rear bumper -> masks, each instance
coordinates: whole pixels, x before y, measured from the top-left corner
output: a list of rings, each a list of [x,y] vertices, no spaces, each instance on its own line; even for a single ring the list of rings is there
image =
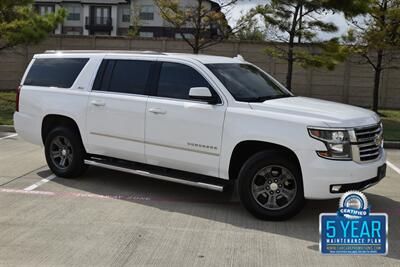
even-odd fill
[[[376,161],[361,164],[353,161],[339,161],[329,160],[318,157],[314,151],[297,151],[301,166],[303,176],[304,194],[306,199],[325,199],[338,198],[345,192],[352,190],[363,190],[377,183],[386,175],[377,169],[382,169],[386,162],[386,154],[384,150],[381,155]],[[340,190],[336,192],[332,191],[332,187],[341,185]]]
[[[37,121],[38,120],[34,117],[20,112],[15,112],[13,117],[14,121],[14,126],[16,131],[21,138],[31,143],[39,145],[43,145],[43,143],[41,137],[41,123]]]

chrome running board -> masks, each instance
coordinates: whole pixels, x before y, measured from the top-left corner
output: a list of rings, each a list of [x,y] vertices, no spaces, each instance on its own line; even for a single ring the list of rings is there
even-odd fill
[[[183,178],[182,172],[176,176],[172,176],[169,170],[169,175],[162,173],[162,171],[151,169],[152,170],[146,168],[140,169],[136,168],[134,164],[128,167],[115,164],[108,162],[104,160],[95,160],[91,159],[83,161],[87,165],[99,167],[138,175],[156,179],[166,181],[187,185],[216,191],[222,192],[224,191],[224,187],[229,182],[221,179],[215,179],[222,181],[217,181],[214,183],[209,182],[205,182],[206,178],[205,179],[201,179],[202,176],[196,175],[196,179]]]

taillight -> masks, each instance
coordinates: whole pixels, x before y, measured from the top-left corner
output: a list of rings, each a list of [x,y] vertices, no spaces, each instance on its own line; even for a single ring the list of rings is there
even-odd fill
[[[22,87],[21,85],[17,87],[16,92],[16,109],[17,113],[19,111],[19,107],[20,93]]]

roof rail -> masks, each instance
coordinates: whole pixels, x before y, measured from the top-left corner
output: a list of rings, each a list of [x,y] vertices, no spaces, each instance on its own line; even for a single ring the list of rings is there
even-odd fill
[[[241,60],[239,61],[245,62],[245,60],[243,56],[239,54],[235,57],[233,58],[239,60]]]
[[[70,53],[68,54],[75,53],[77,54],[82,53],[114,53],[133,54],[148,54],[161,55],[165,55],[165,53],[154,51],[144,51],[124,50],[47,50],[46,49],[45,54],[65,53]]]

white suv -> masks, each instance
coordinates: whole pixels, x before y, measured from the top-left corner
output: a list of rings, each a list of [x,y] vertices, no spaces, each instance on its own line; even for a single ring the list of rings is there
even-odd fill
[[[17,110],[14,115],[15,127],[20,136],[30,142],[44,146],[48,165],[57,176],[67,178],[81,176],[87,164],[220,191],[237,181],[239,195],[244,206],[255,216],[262,219],[279,220],[291,217],[301,209],[305,199],[325,199],[339,197],[344,191],[365,189],[385,177],[386,157],[382,144],[382,127],[379,117],[371,111],[347,105],[309,98],[295,96],[264,71],[239,57],[234,58],[200,55],[119,51],[49,51],[34,57],[27,69],[17,93]]]

